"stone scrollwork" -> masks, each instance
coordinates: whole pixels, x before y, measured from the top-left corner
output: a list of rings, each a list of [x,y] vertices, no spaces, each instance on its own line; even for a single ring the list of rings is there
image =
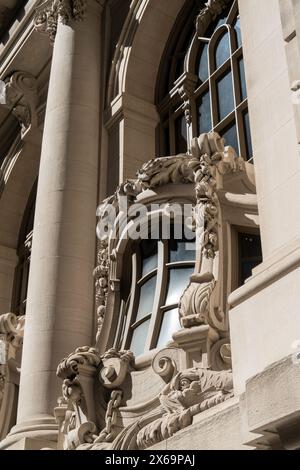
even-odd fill
[[[197,30],[199,35],[203,35],[203,33],[209,25],[213,21],[226,9],[230,1],[231,0],[208,0],[205,4],[205,6],[200,12],[197,18]]]
[[[23,341],[25,319],[24,315],[19,317],[12,313],[7,313],[0,316],[0,424],[0,440],[5,437],[9,429],[11,417],[11,414],[15,413],[17,391]]]
[[[177,373],[170,382],[164,388],[159,397],[160,403],[163,411],[162,417],[152,422],[141,429],[137,435],[137,448],[144,449],[170,437],[180,430],[192,424],[194,416],[225,401],[233,396],[233,390],[232,373],[228,371],[217,372],[199,368],[192,368]]]
[[[4,81],[0,81],[0,104],[12,110],[14,114],[20,122],[22,137],[23,137],[29,129],[38,125],[38,116],[37,112],[38,100],[37,85],[35,77],[28,73],[21,71],[17,71]]]
[[[188,286],[185,290],[180,301],[179,310],[181,323],[184,328],[188,328],[203,324],[210,324],[210,298],[216,284],[214,277],[211,273],[207,273],[205,277],[198,274],[192,275]]]
[[[100,359],[98,349],[86,346],[84,347],[80,347],[78,348],[66,358],[62,360],[58,366],[57,371],[57,376],[62,379],[76,380],[75,379],[79,372],[79,366],[84,365],[92,367],[97,367],[100,363]]]
[[[59,406],[55,410],[60,429],[60,433],[64,436],[63,445],[64,449],[69,450],[76,449],[79,445],[92,443],[97,435],[97,428],[93,421],[89,421],[89,413],[88,406],[82,385],[78,379],[80,371],[80,367],[86,369],[92,377],[95,373],[100,363],[100,357],[97,349],[86,346],[78,348],[66,358],[62,360],[57,369],[57,376],[63,380],[62,391],[62,396],[58,402]]]
[[[127,373],[133,369],[134,359],[134,354],[130,351],[118,351],[114,349],[109,349],[101,358],[100,380],[106,389],[115,389],[121,386],[125,379]]]
[[[59,19],[65,24],[68,24],[71,20],[78,21],[84,19],[87,6],[87,0],[47,0],[37,7],[34,22],[35,27],[37,31],[48,34],[50,38],[51,43],[54,43]]]

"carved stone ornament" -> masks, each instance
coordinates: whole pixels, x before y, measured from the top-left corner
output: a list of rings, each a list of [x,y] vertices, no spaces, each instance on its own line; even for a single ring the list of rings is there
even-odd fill
[[[160,403],[163,411],[162,417],[152,422],[141,429],[137,435],[137,445],[138,449],[144,449],[170,437],[180,430],[192,424],[194,416],[225,401],[233,396],[233,390],[232,373],[228,371],[218,372],[211,371],[199,368],[192,368],[177,373],[171,381],[166,386],[161,393],[159,397]]]
[[[17,71],[4,81],[0,81],[0,105],[2,105],[13,111],[14,114],[20,122],[22,137],[23,137],[29,129],[38,125],[38,117],[37,112],[38,100],[37,85],[35,77],[28,73],[27,72]]]
[[[118,351],[111,349],[100,357],[97,349],[85,346],[77,349],[60,363],[57,369],[57,376],[63,379],[62,390],[62,396],[58,402],[59,406],[55,410],[58,423],[63,440],[63,446],[65,450],[87,449],[94,444],[106,449],[108,443],[112,442],[117,435],[116,422],[117,411],[122,399],[123,392],[117,388],[121,386],[127,375],[133,368],[134,358],[132,351]],[[98,369],[100,372],[99,377],[100,383],[107,389],[112,391],[106,408],[105,421],[105,426],[99,434],[96,424],[90,420],[91,408],[94,404],[89,402],[88,397],[92,396],[93,385]],[[89,378],[90,389],[85,393],[83,385],[80,380],[82,369]]]
[[[19,316],[19,317],[12,313],[7,313],[0,316],[0,440],[4,438],[8,432],[11,421],[11,417],[16,411],[15,404],[17,403],[18,383],[14,382],[19,375],[21,354],[23,341],[25,316]]]
[[[89,421],[89,412],[84,390],[78,378],[80,372],[80,368],[85,368],[92,378],[95,373],[101,360],[97,349],[86,346],[78,348],[66,358],[61,361],[57,369],[57,376],[63,380],[62,391],[62,396],[58,401],[58,407],[55,412],[59,426],[60,434],[65,436],[63,446],[65,450],[72,450],[85,443],[92,443],[97,436],[97,428],[93,421]]]
[[[226,9],[231,0],[208,0],[205,5],[205,7],[200,12],[197,18],[196,27],[199,34],[200,35],[204,34],[203,33],[211,23],[213,21]]]
[[[235,155],[234,151],[225,153],[224,141],[216,132],[210,132],[192,140],[191,153],[169,157],[155,158],[144,164],[137,174],[137,180],[126,181],[120,185],[115,193],[104,201],[98,208],[97,215],[102,224],[109,228],[99,242],[98,257],[98,265],[94,271],[98,325],[97,340],[99,340],[102,326],[106,312],[108,295],[111,289],[112,269],[115,254],[109,252],[109,240],[114,228],[114,221],[110,219],[109,206],[114,208],[113,215],[117,216],[122,209],[121,196],[125,196],[127,203],[127,208],[135,202],[139,194],[146,190],[169,184],[195,184],[196,205],[194,211],[194,226],[200,255],[204,258],[213,260],[218,249],[219,204],[217,193],[217,172],[221,174],[241,171],[245,168],[243,159]],[[209,313],[209,301],[216,283],[212,267],[210,272],[195,276],[185,292],[180,302],[180,314],[182,325],[186,327],[207,323],[218,329],[222,319],[215,318],[215,313]]]
[[[105,388],[110,389],[114,389],[118,387],[122,384],[125,379],[127,372],[131,370],[134,362],[134,354],[130,351],[118,351],[114,349],[109,349],[101,358],[102,366],[100,370],[100,380],[103,384]]]
[[[67,24],[72,20],[77,21],[83,20],[86,12],[87,4],[87,0],[47,0],[37,7],[34,21],[34,25],[37,31],[44,33],[49,35],[51,43],[54,43],[56,34],[58,21],[62,21],[62,23]]]
[[[159,395],[156,407],[129,425],[121,428],[122,420],[118,419],[118,408],[121,404],[122,394],[121,390],[113,390],[108,404],[105,420],[106,424],[104,428],[92,443],[87,442],[78,446],[76,450],[139,450],[149,448],[157,443],[169,438],[182,429],[192,424],[194,416],[223,402],[233,397],[232,371],[212,371],[202,368],[191,368],[178,372],[171,349],[164,350],[165,358],[165,365],[161,363],[162,356],[154,360],[155,370],[160,362],[158,370],[160,375],[167,378],[167,383]]]

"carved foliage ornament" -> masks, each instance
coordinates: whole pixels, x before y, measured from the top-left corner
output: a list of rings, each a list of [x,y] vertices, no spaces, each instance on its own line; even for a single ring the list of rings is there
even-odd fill
[[[35,27],[39,32],[48,34],[50,38],[51,43],[54,43],[56,34],[58,21],[61,20],[63,24],[68,24],[71,20],[78,21],[83,20],[86,12],[87,4],[87,0],[47,0],[37,8],[34,23]]]
[[[38,100],[37,85],[35,77],[26,72],[19,71],[12,74],[9,78],[4,81],[0,81],[0,105],[2,105],[13,111],[20,123],[21,127],[22,137],[32,127],[37,127],[38,123],[37,110]]]
[[[116,424],[117,414],[122,398],[122,391],[117,388],[121,386],[128,372],[132,370],[134,362],[134,357],[132,352],[128,351],[118,351],[112,348],[100,357],[97,349],[86,346],[77,349],[66,358],[62,360],[57,369],[57,376],[63,379],[62,390],[62,396],[59,400],[59,409],[65,408],[65,412],[63,420],[60,427],[62,434],[64,434],[64,449],[71,450],[78,448],[86,449],[95,444],[103,448],[113,441],[117,434]],[[88,419],[90,402],[88,403],[80,381],[80,366],[90,370],[92,378],[98,369],[100,369],[99,379],[103,386],[107,389],[111,390],[110,398],[107,406],[105,420],[105,428],[98,434],[96,424]]]
[[[98,327],[97,340],[99,337],[106,311],[107,299],[109,288],[109,276],[111,262],[114,258],[114,254],[109,252],[108,244],[110,236],[114,228],[114,223],[110,218],[109,207],[114,207],[114,217],[123,209],[120,203],[121,196],[126,197],[128,207],[135,202],[137,197],[142,191],[169,184],[182,184],[195,183],[196,203],[194,214],[194,225],[201,254],[208,259],[213,259],[218,249],[218,227],[219,207],[217,193],[216,171],[222,174],[243,170],[243,160],[232,153],[225,154],[224,141],[216,132],[210,132],[192,140],[191,154],[182,154],[172,157],[155,158],[144,164],[137,174],[137,180],[126,181],[118,187],[117,191],[98,207],[97,214],[103,224],[110,228],[100,240],[98,254],[98,265],[94,271],[96,294],[96,301],[98,320]],[[209,280],[210,285],[195,282],[198,290],[203,288],[206,292],[198,292],[195,296],[200,300],[201,308],[188,306],[186,300],[182,300],[182,306],[181,317],[198,315],[191,323],[196,324],[202,323],[202,319],[207,320],[208,314],[209,299],[215,284],[214,277]],[[190,297],[191,291],[196,285],[188,287],[186,294]],[[187,321],[184,326],[189,326]]]
[[[194,416],[225,401],[233,396],[233,390],[232,373],[228,371],[216,372],[200,368],[191,368],[178,373],[173,378],[164,388],[159,397],[160,403],[163,411],[162,417],[152,422],[141,429],[137,435],[137,448],[144,449],[170,437],[180,430],[192,424]]]

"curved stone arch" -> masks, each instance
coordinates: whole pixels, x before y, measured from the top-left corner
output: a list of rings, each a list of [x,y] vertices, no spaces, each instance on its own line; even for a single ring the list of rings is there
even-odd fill
[[[0,229],[0,245],[7,247],[16,249],[18,244],[19,235],[23,217],[31,191],[36,181],[38,174],[40,155],[40,147],[36,145],[26,142],[17,154],[13,158],[8,172],[0,199],[0,217],[3,222]]]
[[[110,76],[108,94],[108,102],[113,99],[114,94],[118,94],[127,93],[136,97],[154,104],[155,91],[156,81],[161,59],[167,42],[177,17],[185,3],[185,0],[174,0],[167,5],[159,0],[136,0],[132,5],[127,19],[123,28],[113,61]],[[148,52],[145,56],[145,46]]]
[[[1,221],[0,236],[0,314],[8,312],[12,308],[13,296],[13,290],[15,275],[15,269],[18,263],[18,256],[17,252],[21,228],[28,201],[30,197],[32,189],[36,181],[38,176],[40,153],[40,147],[26,142],[20,150],[14,155],[7,171],[4,175],[4,180],[3,189],[0,198],[0,217]]]

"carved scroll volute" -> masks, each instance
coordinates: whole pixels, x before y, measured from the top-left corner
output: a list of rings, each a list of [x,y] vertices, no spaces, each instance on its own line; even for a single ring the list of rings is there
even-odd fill
[[[161,377],[167,384],[172,378],[180,369],[180,351],[175,348],[165,348],[156,354],[152,361],[152,367],[155,373]]]
[[[101,366],[99,376],[100,381],[105,388],[112,390],[120,387],[124,381],[126,377],[127,373],[133,370],[134,362],[134,354],[130,351],[118,351],[114,349],[109,349],[101,358],[102,363]]]
[[[0,104],[11,110],[20,123],[22,137],[23,139],[30,129],[38,129],[38,115],[37,108],[39,99],[37,89],[37,82],[34,76],[26,72],[21,71],[17,71],[4,81],[0,81]]]

